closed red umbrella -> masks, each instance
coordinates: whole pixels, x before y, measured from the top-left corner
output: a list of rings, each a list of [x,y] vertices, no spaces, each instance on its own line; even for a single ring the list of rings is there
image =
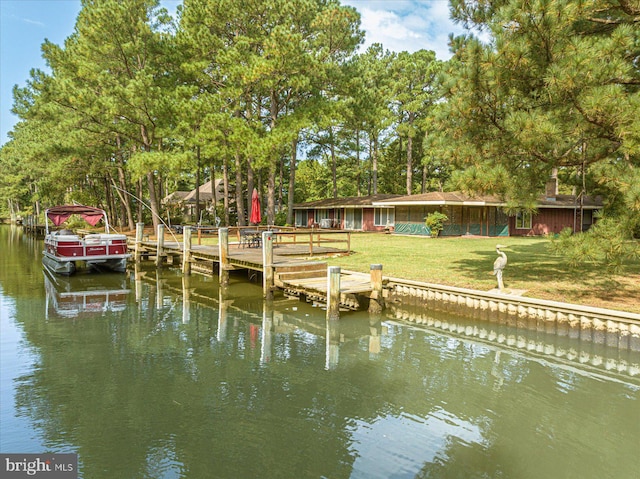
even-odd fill
[[[261,209],[259,196],[257,191],[254,187],[252,195],[251,210],[250,219],[250,223],[258,225],[261,221]]]

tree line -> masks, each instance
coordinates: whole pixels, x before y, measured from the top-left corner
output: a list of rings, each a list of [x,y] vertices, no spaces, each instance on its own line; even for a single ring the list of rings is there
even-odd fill
[[[321,198],[382,193],[410,194],[440,189],[499,194],[515,209],[532,209],[551,171],[558,170],[565,193],[603,196],[606,206],[600,235],[628,239],[640,230],[640,124],[638,88],[640,84],[640,6],[636,0],[492,0],[449,0],[452,19],[468,28],[468,34],[450,37],[451,60],[439,61],[431,50],[392,53],[379,44],[359,52],[364,36],[357,11],[334,0],[184,0],[174,19],[154,0],[84,0],[73,33],[61,46],[45,41],[41,49],[50,71],[33,70],[25,88],[14,88],[14,112],[21,118],[1,151],[0,208],[28,212],[69,199],[107,206],[119,225],[132,228],[137,216],[157,223],[163,215],[161,197],[176,190],[189,190],[211,178],[224,179],[222,223],[246,225],[252,189],[257,187],[265,200],[267,223],[292,223],[292,204]],[[153,214],[143,209],[142,198]]]

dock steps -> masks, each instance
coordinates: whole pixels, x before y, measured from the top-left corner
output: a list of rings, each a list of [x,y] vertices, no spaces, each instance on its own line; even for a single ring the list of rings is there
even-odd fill
[[[315,278],[324,278],[326,283],[327,269],[328,267],[326,262],[320,262],[314,261],[312,262],[288,263],[285,265],[274,265],[274,272],[276,280],[285,283],[295,280],[299,280]]]

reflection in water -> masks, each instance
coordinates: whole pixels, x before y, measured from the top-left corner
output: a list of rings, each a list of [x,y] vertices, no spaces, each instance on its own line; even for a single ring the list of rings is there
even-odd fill
[[[507,477],[511,478],[632,477],[640,466],[637,450],[637,419],[640,415],[639,354],[495,322],[478,322],[442,313],[421,311],[420,324],[407,322],[390,310],[376,318],[364,313],[345,314],[340,321],[326,321],[324,311],[301,302],[280,298],[264,303],[261,288],[233,274],[228,288],[219,288],[217,280],[196,275],[186,278],[173,271],[136,268],[124,279],[125,307],[108,307],[80,322],[59,314],[56,321],[45,321],[54,311],[41,268],[27,243],[19,253],[0,256],[0,293],[11,310],[2,317],[2,419],[0,450],[79,452],[83,478],[269,478]],[[21,363],[25,353],[4,353],[20,347],[34,353],[33,363]],[[7,272],[20,270],[17,287]],[[4,431],[27,431],[17,438]],[[7,338],[12,338],[13,349],[5,347]]]
[[[46,295],[46,318],[56,317],[67,318],[84,318],[92,316],[101,316],[109,312],[123,311],[127,306],[127,296],[130,292],[122,275],[106,273],[101,274],[88,271],[69,276],[54,275],[43,267],[44,283]]]
[[[529,353],[531,359],[539,359],[561,364],[568,367],[576,367],[594,374],[606,373],[610,378],[620,376],[625,380],[629,378],[640,378],[640,364],[638,351],[608,346],[605,342],[596,342],[540,329],[535,320],[523,324],[515,323],[509,318],[491,321],[468,320],[438,311],[425,311],[415,307],[394,305],[389,313],[393,318],[407,319],[429,330],[456,334],[485,343],[497,344],[505,348]]]

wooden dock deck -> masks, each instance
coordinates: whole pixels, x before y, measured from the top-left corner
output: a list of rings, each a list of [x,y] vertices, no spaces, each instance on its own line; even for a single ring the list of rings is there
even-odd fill
[[[326,304],[328,292],[328,271],[326,261],[312,260],[312,256],[323,257],[349,253],[347,248],[326,245],[332,240],[324,239],[317,233],[306,241],[300,241],[295,235],[278,233],[280,241],[273,244],[271,266],[273,270],[273,286],[288,296],[315,303]],[[354,272],[340,272],[340,292],[339,307],[343,310],[357,310],[367,306],[372,292],[371,280],[368,275]],[[254,246],[250,247],[239,242],[229,242],[225,270],[246,270],[265,274],[265,269],[263,248]],[[219,245],[192,245],[189,251],[190,267],[199,272],[213,275],[219,272],[221,262]],[[172,264],[182,263],[184,256],[184,242],[164,242],[160,256],[164,259],[171,258]],[[158,257],[158,242],[151,240],[130,241],[129,247],[134,251],[137,245],[141,257]],[[349,240],[337,240],[349,245]]]

